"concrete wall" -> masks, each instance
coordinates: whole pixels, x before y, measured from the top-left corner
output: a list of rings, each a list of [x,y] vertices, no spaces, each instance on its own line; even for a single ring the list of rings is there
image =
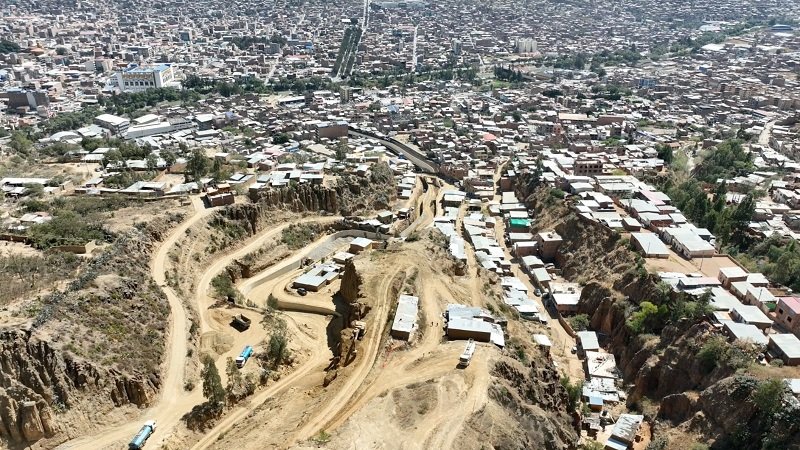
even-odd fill
[[[321,253],[315,250],[321,247],[324,247],[337,239],[352,237],[366,237],[372,239],[387,239],[389,236],[378,233],[369,232],[351,229],[338,231],[308,246],[297,253],[289,260],[280,265],[272,266],[259,274],[251,278],[244,284],[240,290],[242,294],[246,296],[253,289],[267,282],[300,268],[302,260],[306,258],[310,258],[314,260],[319,260],[330,255],[335,252],[329,251],[325,251]]]
[[[448,329],[447,333],[448,337],[452,340],[464,340],[473,339],[476,341],[485,342],[489,342],[491,337],[491,333],[487,332],[477,332],[466,330]]]

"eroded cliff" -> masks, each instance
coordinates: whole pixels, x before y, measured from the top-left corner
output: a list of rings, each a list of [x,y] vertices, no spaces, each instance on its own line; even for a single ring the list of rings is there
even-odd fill
[[[155,397],[161,381],[160,367],[163,357],[169,309],[165,298],[150,276],[146,262],[155,244],[172,224],[180,220],[177,216],[158,223],[133,229],[92,259],[76,280],[42,299],[32,299],[15,306],[14,313],[24,323],[4,326],[0,332],[0,437],[13,444],[27,444],[53,437],[44,447],[53,446],[65,432],[75,433],[103,423],[105,414],[122,405],[146,406]]]
[[[678,428],[713,444],[713,448],[760,448],[768,443],[775,448],[794,448],[800,440],[797,427],[784,428],[778,440],[772,423],[755,427],[764,418],[758,408],[740,407],[730,400],[729,390],[745,389],[741,399],[751,399],[759,384],[743,380],[737,373],[747,373],[755,364],[754,355],[745,344],[728,344],[705,317],[681,318],[680,314],[659,327],[656,334],[633,332],[627,322],[645,300],[670,309],[687,298],[673,292],[665,293],[657,275],[648,272],[643,259],[632,250],[628,241],[619,233],[581,216],[564,201],[554,198],[550,189],[542,188],[523,198],[535,209],[537,218],[534,231],[553,229],[565,239],[555,258],[565,278],[584,285],[577,312],[589,316],[591,329],[602,333],[609,351],[614,354],[625,381],[632,385],[628,399],[628,407],[643,411],[656,432],[668,436]],[[719,355],[699,357],[716,339],[723,341]],[[765,379],[781,375],[776,368],[770,368],[760,375]],[[743,430],[747,430],[748,439],[742,439]],[[518,192],[524,195],[526,191],[523,184]],[[649,410],[644,404],[656,406]],[[670,448],[683,448],[672,444]]]

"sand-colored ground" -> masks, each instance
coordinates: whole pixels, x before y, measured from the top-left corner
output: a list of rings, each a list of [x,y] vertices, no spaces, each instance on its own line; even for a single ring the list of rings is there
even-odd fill
[[[489,362],[500,353],[492,344],[480,344],[471,365],[466,370],[455,367],[465,342],[447,342],[442,327],[442,314],[447,303],[486,304],[484,281],[472,266],[466,276],[453,276],[445,251],[426,239],[395,245],[390,251],[372,251],[358,256],[364,263],[359,266],[364,281],[360,292],[373,308],[366,317],[367,332],[352,363],[339,369],[337,378],[323,389],[324,370],[332,357],[331,322],[338,316],[337,295],[339,280],[317,293],[300,296],[291,287],[292,280],[303,271],[297,267],[304,257],[318,259],[345,248],[348,241],[323,238],[303,248],[251,278],[238,283],[239,291],[257,307],[264,307],[270,294],[276,298],[289,328],[294,364],[250,397],[226,411],[223,418],[202,433],[188,431],[180,418],[203,400],[199,387],[190,392],[183,389],[192,359],[187,357],[191,309],[196,309],[201,351],[214,356],[224,384],[226,358],[235,357],[244,345],[254,345],[258,351],[269,334],[258,322],[258,311],[215,306],[215,301],[209,294],[211,280],[233,262],[279,236],[288,221],[258,233],[236,249],[217,255],[186,272],[195,283],[186,303],[170,288],[165,287],[172,312],[169,352],[161,395],[154,405],[125,424],[66,444],[61,448],[122,448],[145,420],[154,418],[159,427],[147,445],[156,448],[301,448],[332,435],[332,448],[451,448],[465,422],[488,402]],[[387,337],[398,288],[421,297],[421,329],[411,345]],[[156,282],[166,287],[166,273],[171,248],[197,223],[212,214],[195,200],[195,212],[164,241],[154,256],[151,267]],[[438,187],[431,182],[414,202],[421,213],[413,222],[413,231],[422,232],[432,223],[438,201],[449,186]],[[228,325],[236,312],[250,316],[255,324],[241,334]],[[332,221],[338,218],[305,217],[291,222]],[[405,430],[403,443],[398,446],[398,431]],[[181,251],[196,252],[197,248],[189,246]]]

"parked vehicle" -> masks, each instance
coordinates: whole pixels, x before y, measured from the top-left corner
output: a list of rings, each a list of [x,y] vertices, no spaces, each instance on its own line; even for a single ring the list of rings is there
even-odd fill
[[[129,444],[129,450],[138,450],[142,449],[147,440],[154,432],[156,428],[156,422],[153,420],[148,420],[143,426],[135,436]]]
[[[248,330],[251,324],[251,319],[246,316],[242,314],[236,314],[233,318],[230,324],[233,328],[241,332]]]
[[[467,343],[464,351],[459,358],[459,362],[458,367],[467,367],[470,363],[476,349],[476,345],[472,338]]]
[[[545,325],[550,323],[547,317],[547,316],[543,313],[539,315],[539,319],[540,323],[545,324]]]
[[[359,340],[363,339],[363,338],[366,333],[366,323],[362,321],[355,321],[353,324],[357,334],[356,338]]]
[[[296,291],[299,295],[303,296],[307,295],[307,291],[305,288],[300,287],[299,289],[298,287]]]
[[[253,350],[252,346],[248,345],[244,347],[244,348],[240,354],[236,359],[236,364],[238,368],[243,368],[246,363],[253,354]]]

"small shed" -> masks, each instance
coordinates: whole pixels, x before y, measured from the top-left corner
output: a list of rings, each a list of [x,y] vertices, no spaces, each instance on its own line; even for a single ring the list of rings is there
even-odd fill
[[[354,239],[350,242],[349,253],[356,254],[360,253],[368,249],[372,248],[373,241],[367,238],[363,237],[359,237]]]
[[[580,331],[576,333],[578,342],[582,351],[598,351],[600,347],[596,332],[592,331]]]
[[[769,337],[768,348],[779,358],[783,360],[785,365],[790,366],[796,366],[800,365],[800,339],[796,336],[792,334],[774,334]]]
[[[419,298],[414,296],[406,295],[400,295],[395,315],[391,329],[391,336],[396,339],[410,340],[413,333],[417,326],[417,318],[419,306]]]

